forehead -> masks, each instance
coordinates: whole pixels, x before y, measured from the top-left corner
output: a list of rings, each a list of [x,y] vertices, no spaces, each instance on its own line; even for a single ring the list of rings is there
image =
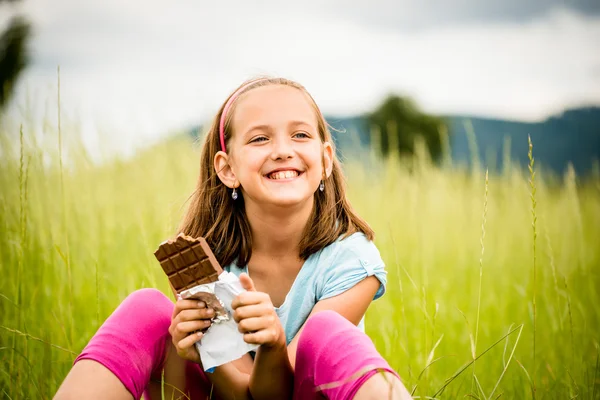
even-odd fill
[[[248,125],[256,123],[271,125],[285,124],[288,121],[302,121],[317,127],[317,118],[315,110],[311,103],[310,98],[302,90],[286,85],[270,85],[253,89],[239,97],[232,119],[234,131],[238,131]]]

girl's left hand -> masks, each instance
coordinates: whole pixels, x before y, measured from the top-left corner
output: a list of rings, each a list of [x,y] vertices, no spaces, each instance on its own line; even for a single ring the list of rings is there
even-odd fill
[[[235,298],[232,303],[232,307],[234,311],[233,317],[238,324],[238,330],[244,334],[244,341],[250,344],[256,344],[270,347],[285,346],[286,342],[284,332],[269,295],[265,293],[256,291],[252,280],[247,274],[242,273],[239,278],[242,285],[247,291],[242,293]]]

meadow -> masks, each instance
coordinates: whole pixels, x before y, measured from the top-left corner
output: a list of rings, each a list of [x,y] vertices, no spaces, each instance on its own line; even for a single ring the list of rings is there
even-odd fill
[[[370,153],[344,160],[351,203],[376,231],[375,241],[388,267],[387,295],[372,304],[366,316],[367,332],[383,355],[400,374],[415,398],[539,398],[600,399],[599,343],[600,295],[600,178],[597,174],[580,180],[571,170],[562,177],[548,177],[534,162],[531,169],[516,166],[487,175],[483,168],[469,170],[446,159],[441,167],[432,164],[423,153],[409,161],[393,156],[385,161]],[[155,287],[169,294],[168,283],[152,253],[159,243],[173,234],[198,176],[199,145],[183,134],[142,150],[130,158],[106,158],[102,164],[95,163],[74,134],[47,127],[40,136],[5,124],[0,135],[0,398],[51,398],[79,353],[103,321],[130,292],[143,287]]]

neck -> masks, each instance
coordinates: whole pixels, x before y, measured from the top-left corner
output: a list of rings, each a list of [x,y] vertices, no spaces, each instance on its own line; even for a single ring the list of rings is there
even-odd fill
[[[246,213],[252,233],[252,247],[253,253],[255,252],[270,258],[283,258],[292,255],[298,256],[300,243],[304,229],[312,212],[314,200],[311,196],[310,201],[296,207],[259,207],[255,204],[250,203],[246,203]]]

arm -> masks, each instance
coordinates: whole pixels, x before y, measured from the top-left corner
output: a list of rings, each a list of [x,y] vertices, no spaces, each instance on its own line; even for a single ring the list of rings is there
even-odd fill
[[[248,291],[239,295],[231,304],[234,310],[234,318],[238,324],[238,328],[244,335],[244,340],[248,343],[260,345],[255,358],[253,368],[249,380],[249,391],[253,399],[290,399],[293,394],[293,370],[290,364],[287,351],[285,333],[268,294],[256,291],[252,281],[247,274],[240,274],[241,285]]]
[[[329,310],[335,311],[357,326],[363,317],[380,285],[379,280],[374,276],[369,276],[345,292],[336,296],[317,302],[310,313],[308,318],[316,313],[320,311]],[[303,330],[304,325],[298,332],[288,346],[288,354],[291,366],[295,367],[296,352],[299,338]]]
[[[276,346],[260,346],[257,352],[253,369],[249,384],[253,398],[258,399],[274,399],[278,398],[285,399],[291,399],[293,392],[293,384],[294,380],[293,369],[289,361],[287,347],[285,343],[285,335],[282,343]]]
[[[223,365],[216,368],[214,372],[207,375],[214,386],[215,390],[221,399],[227,400],[229,399],[234,400],[251,400],[249,389],[250,378],[253,366],[253,360],[249,354],[245,354],[243,357]]]

